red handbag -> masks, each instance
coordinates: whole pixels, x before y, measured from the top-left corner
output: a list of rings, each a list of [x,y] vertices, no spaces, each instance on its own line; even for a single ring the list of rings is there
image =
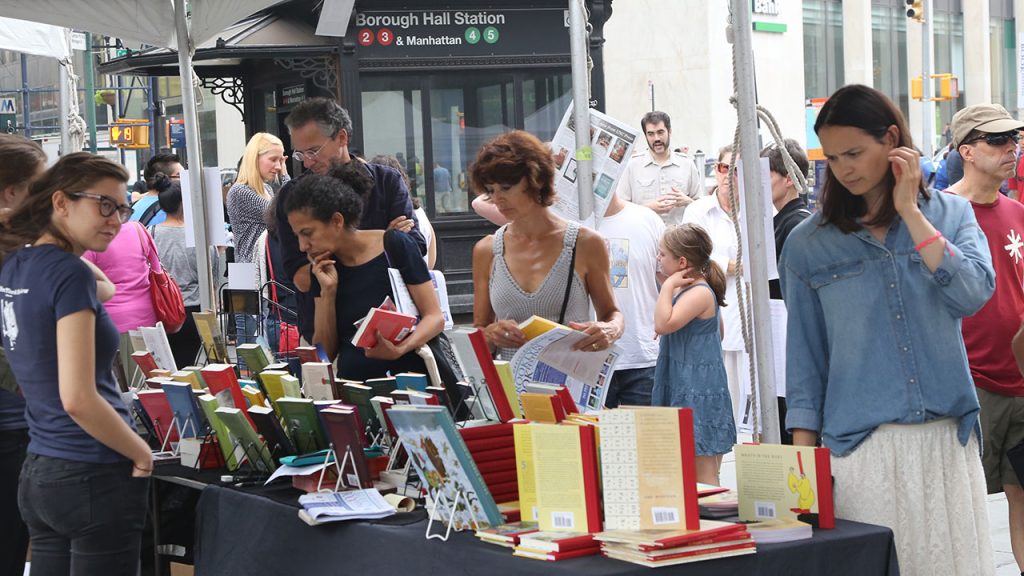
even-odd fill
[[[270,255],[269,235],[265,242],[266,250],[266,259],[270,276],[271,297],[276,314],[279,326],[278,347],[278,353],[282,355],[292,355],[300,344],[300,335],[297,326],[284,322],[282,318],[276,287],[277,285],[273,269],[273,264]]]
[[[168,271],[164,268],[159,272],[155,271],[150,263],[146,248],[146,244],[139,231],[139,237],[142,253],[149,269],[150,293],[157,320],[163,323],[164,329],[167,334],[173,334],[178,332],[185,322],[185,309],[181,289]]]

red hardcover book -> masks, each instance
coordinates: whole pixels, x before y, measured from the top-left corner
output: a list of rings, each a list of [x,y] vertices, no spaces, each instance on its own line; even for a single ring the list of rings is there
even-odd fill
[[[819,491],[818,498],[818,527],[825,529],[835,529],[834,505],[833,498],[830,450],[823,447],[815,449],[815,462],[817,470]]]
[[[755,542],[751,540],[741,542],[726,544],[693,550],[689,550],[682,548],[677,552],[655,555],[648,555],[646,559],[651,562],[660,562],[675,559],[708,555],[739,550],[752,549],[756,547]]]
[[[363,450],[362,436],[357,415],[354,410],[340,409],[331,407],[320,411],[320,417],[324,424],[328,440],[332,443],[337,461],[341,465],[345,459],[347,450],[352,456],[341,471],[343,479],[349,485],[353,485],[352,468],[352,462],[358,475],[359,488],[373,488],[373,483]]]
[[[321,356],[320,352],[317,346],[298,346],[294,351],[301,365],[308,362],[327,362],[326,358]]]
[[[651,543],[638,546],[639,550],[643,551],[647,551],[694,545],[699,542],[728,535],[734,537],[747,533],[746,526],[742,524],[735,524],[728,523],[711,528],[694,530],[684,534],[680,534],[660,539],[654,539]]]
[[[557,561],[584,556],[595,555],[600,552],[600,548],[596,547],[577,549],[564,552],[543,552],[526,549],[521,544],[515,548],[514,555],[516,556],[547,561]]]
[[[514,484],[513,488],[517,489],[518,483],[517,470],[513,467],[496,472],[485,473],[481,472],[485,482],[493,493],[497,491],[498,486],[508,483]]]
[[[588,550],[600,546],[591,533],[582,534],[578,533],[546,532],[541,531],[520,537],[520,547],[545,552],[565,552],[582,549]]]
[[[466,441],[467,448],[473,456],[474,455],[494,449],[506,448],[515,446],[513,437],[510,433],[507,437],[500,437],[484,438],[476,440]]]
[[[595,432],[595,427],[583,425],[578,427],[580,431],[580,441],[582,456],[585,501],[587,506],[587,514],[588,524],[586,528],[587,532],[594,533],[601,531],[602,527],[601,504],[601,490],[599,478],[600,469]],[[696,501],[695,492],[693,501]],[[696,505],[694,511],[696,517]]]
[[[518,497],[518,489],[514,492],[499,494],[492,493],[492,497],[496,499],[496,501],[510,502],[517,501]],[[513,521],[508,515],[509,513],[502,509],[502,513],[506,516],[506,521],[510,522]],[[516,517],[519,518],[519,511],[517,508],[516,513]]]
[[[485,462],[491,462],[501,460],[510,460],[515,462],[515,448],[511,447],[484,452],[477,455],[473,455],[473,460],[478,464]]]
[[[201,375],[209,388],[211,394],[217,398],[218,407],[228,407],[240,409],[255,430],[255,424],[247,411],[247,405],[235,372],[234,366],[227,364],[210,364],[200,370]]]
[[[468,337],[473,346],[479,364],[499,418],[503,422],[507,422],[515,417],[507,396],[504,391],[500,377],[495,367],[489,346],[482,331],[477,329],[469,333]]]
[[[515,470],[517,466],[517,462],[515,458],[480,462],[475,456],[474,459],[477,463],[478,470],[483,474],[496,472],[500,472],[511,469]]]
[[[138,392],[138,399],[152,422],[157,434],[157,441],[163,446],[169,431],[170,433],[170,442],[178,442],[178,430],[172,426],[173,412],[163,390],[144,390]]]
[[[467,443],[478,439],[505,436],[512,437],[513,432],[512,423],[496,423],[478,426],[464,427],[459,429],[460,434]]]
[[[155,361],[152,355],[149,351],[139,351],[133,353],[131,356],[143,373],[146,379],[152,377],[152,371],[157,370],[158,366]]]
[[[382,337],[396,344],[400,342],[411,333],[417,321],[416,316],[376,308],[372,308],[366,317],[361,323],[352,341],[353,345],[360,348],[371,348],[377,345],[376,332],[380,332]]]
[[[518,480],[515,479],[501,483],[497,483],[492,486],[485,478],[485,482],[488,486],[488,488],[492,493],[505,494],[511,494],[513,493],[518,494]]]
[[[682,464],[684,482],[683,489],[685,521],[687,529],[699,529],[700,524],[696,477],[696,453],[695,449],[693,411],[688,408],[682,408],[678,410],[679,416],[680,459]]]

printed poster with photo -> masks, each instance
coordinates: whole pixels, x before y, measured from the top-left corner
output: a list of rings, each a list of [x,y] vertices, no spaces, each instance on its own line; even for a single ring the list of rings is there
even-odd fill
[[[593,189],[595,215],[603,215],[617,186],[618,181],[625,168],[633,149],[641,134],[637,129],[590,108]],[[555,186],[556,196],[552,209],[563,217],[593,227],[596,221],[594,215],[584,220],[579,219],[578,180],[578,163],[575,157],[576,139],[573,105],[570,104],[551,142],[556,170]]]

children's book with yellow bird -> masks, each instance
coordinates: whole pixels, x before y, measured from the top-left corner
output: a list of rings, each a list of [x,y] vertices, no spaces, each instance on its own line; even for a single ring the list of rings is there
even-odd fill
[[[835,523],[830,462],[830,451],[826,448],[764,444],[744,444],[735,446],[737,485],[739,496],[739,518],[744,521],[782,520],[799,519],[819,528],[834,528]]]

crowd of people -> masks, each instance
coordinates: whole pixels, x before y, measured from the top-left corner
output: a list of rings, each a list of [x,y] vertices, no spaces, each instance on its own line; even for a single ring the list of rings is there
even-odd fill
[[[955,115],[949,133],[964,175],[947,189],[930,188],[901,112],[882,92],[855,84],[836,91],[824,105],[814,126],[827,162],[818,211],[812,213],[797,184],[809,173],[807,155],[792,139],[767,148],[779,277],[769,285],[772,299],[786,310],[786,357],[779,404],[785,442],[831,449],[837,517],[892,527],[902,573],[992,574],[994,570],[985,492],[1006,491],[1014,553],[1024,567],[1024,495],[1006,453],[1024,440],[1024,261],[1024,207],[999,192],[1018,161],[1019,122],[997,105],[971,106]],[[0,300],[5,358],[0,367],[0,509],[24,521],[3,542],[3,569],[16,572],[31,537],[33,573],[136,573],[153,455],[136,432],[119,392],[131,384],[111,374],[127,374],[131,331],[157,321],[148,293],[149,271],[167,268],[180,285],[187,312],[199,311],[195,249],[186,247],[178,157],[160,153],[147,164],[144,189],[129,197],[126,170],[109,160],[83,153],[65,155],[47,170],[40,148],[21,137],[0,135]],[[518,324],[536,314],[584,333],[576,350],[620,349],[605,405],[677,406],[693,408],[698,481],[718,485],[722,457],[736,444],[749,361],[738,300],[739,190],[731,147],[720,149],[709,194],[694,163],[671,147],[671,118],[653,111],[640,120],[648,149],[630,159],[605,213],[593,230],[553,212],[555,170],[550,148],[530,133],[513,130],[484,144],[468,171],[476,211],[500,226],[473,247],[473,319],[498,357],[508,359],[527,341]],[[409,178],[396,158],[359,159],[348,148],[354,128],[347,112],[333,100],[313,97],[296,106],[286,120],[295,158],[307,171],[290,179],[282,140],[261,132],[250,139],[226,203],[236,260],[256,263],[259,280],[283,287],[270,296],[290,315],[265,318],[268,333],[293,325],[305,342],[321,346],[344,379],[362,380],[405,371],[427,372],[420,350],[440,335],[445,324],[430,274],[438,255],[436,235],[410,196]],[[422,316],[415,331],[397,345],[380,336],[372,348],[354,347],[355,322],[393,293],[391,271],[396,269]],[[193,364],[201,346],[193,322],[168,337],[178,365]],[[239,334],[255,319],[238,317]]]

